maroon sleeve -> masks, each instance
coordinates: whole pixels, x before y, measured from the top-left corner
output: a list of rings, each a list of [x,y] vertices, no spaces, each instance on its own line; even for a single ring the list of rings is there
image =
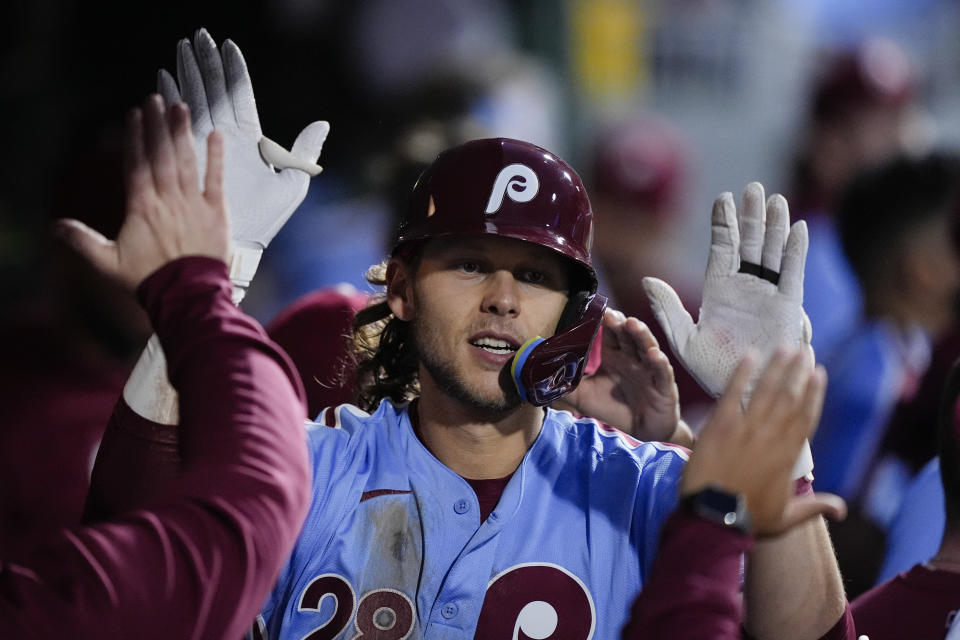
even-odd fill
[[[821,640],[856,640],[857,635],[851,610],[850,604],[847,602],[843,615],[834,626],[825,635],[821,637]]]
[[[293,545],[306,510],[310,492],[309,468],[302,425],[303,395],[295,370],[283,352],[266,339],[260,326],[231,305],[225,265],[212,259],[195,257],[174,261],[147,279],[139,292],[167,355],[170,380],[179,393],[181,474],[149,507],[93,527],[67,531],[38,547],[23,564],[0,563],[0,638],[39,637],[239,638],[260,607]]]
[[[841,617],[830,630],[825,633],[819,640],[856,640],[857,636],[853,617],[850,604],[848,602]],[[754,640],[752,636],[743,630],[742,637],[745,640]]]
[[[668,519],[661,534],[660,548],[649,579],[634,604],[629,622],[622,634],[623,640],[677,640],[709,638],[713,640],[739,639],[742,614],[740,584],[742,554],[751,549],[753,538],[682,511],[676,511]]]
[[[116,404],[99,447],[91,477],[90,487],[85,506],[84,523],[94,524],[115,515],[140,507],[148,501],[155,499],[180,473],[180,459],[178,426],[155,423],[136,413],[121,396]]]

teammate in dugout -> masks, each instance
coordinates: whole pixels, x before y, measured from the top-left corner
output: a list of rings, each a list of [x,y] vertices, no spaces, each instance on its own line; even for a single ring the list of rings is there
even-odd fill
[[[137,293],[170,356],[170,379],[181,393],[183,415],[182,473],[163,487],[151,501],[110,518],[37,536],[30,552],[13,555],[0,546],[0,637],[7,639],[46,638],[237,638],[249,624],[273,583],[293,545],[309,503],[309,465],[300,427],[304,401],[302,388],[289,358],[267,338],[262,328],[231,303],[227,266],[231,245],[223,187],[223,136],[211,135],[209,170],[202,185],[198,184],[189,115],[181,104],[165,112],[159,96],[154,96],[129,118],[126,219],[116,241],[109,241],[77,220],[61,221],[59,229],[74,248],[102,272]]]
[[[348,405],[327,409],[309,429],[314,499],[301,539],[252,633],[260,637],[467,637],[609,638],[618,635],[653,562],[660,526],[675,506],[686,451],[675,446],[639,441],[593,420],[545,407],[560,400],[579,413],[625,427],[642,440],[691,440],[681,420],[671,366],[644,324],[604,308],[588,253],[594,215],[576,172],[553,154],[527,143],[497,138],[468,143],[441,154],[415,185],[408,214],[389,262],[370,273],[385,285],[385,299],[357,316],[360,408]],[[753,346],[765,360],[784,343],[806,353],[801,366],[812,367],[809,326],[801,307],[806,234],[802,222],[790,228],[785,200],[778,195],[765,202],[762,186],[748,185],[739,221],[730,193],[715,202],[711,251],[700,319],[695,325],[667,284],[650,279],[644,283],[673,346],[689,370],[713,395],[719,395],[742,355]],[[203,30],[178,48],[178,83],[162,73],[160,87],[168,103],[184,100],[195,110],[195,133],[217,127],[231,140],[226,179],[236,242],[256,258],[303,197],[306,186],[265,164],[252,90],[238,49],[228,41],[221,52]],[[815,517],[775,540],[759,542],[747,561],[745,627],[758,638],[843,637],[846,617],[843,590],[823,521]],[[132,411],[118,413],[118,420],[165,422],[175,432],[174,394],[162,388],[163,356],[156,348],[147,350],[123,393]],[[602,365],[595,375],[581,379],[587,352],[601,323],[604,327]],[[294,155],[315,161],[322,141],[310,125],[294,144]],[[235,266],[236,285],[249,285],[256,260]],[[808,496],[804,516],[833,510],[832,503]]]

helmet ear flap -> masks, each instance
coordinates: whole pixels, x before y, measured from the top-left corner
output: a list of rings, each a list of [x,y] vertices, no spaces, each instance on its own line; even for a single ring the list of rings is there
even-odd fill
[[[547,339],[538,337],[530,340],[521,347],[515,355],[511,364],[511,374],[521,398],[535,406],[543,406],[551,403],[576,388],[586,367],[589,351],[599,330],[607,304],[607,298],[599,294],[582,292],[571,299],[563,315],[571,314],[572,319],[553,336]]]
[[[594,294],[588,291],[581,290],[571,295],[562,313],[554,333],[560,333],[569,328],[582,316],[587,306]]]

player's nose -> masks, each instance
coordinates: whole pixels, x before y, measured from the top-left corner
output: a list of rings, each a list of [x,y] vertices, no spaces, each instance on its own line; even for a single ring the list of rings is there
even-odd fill
[[[481,311],[498,315],[515,317],[520,312],[518,283],[513,274],[507,270],[497,270],[488,278],[481,306]]]

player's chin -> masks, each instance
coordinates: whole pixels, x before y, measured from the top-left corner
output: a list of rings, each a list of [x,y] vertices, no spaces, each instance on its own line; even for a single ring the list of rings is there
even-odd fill
[[[507,376],[505,384],[502,376],[497,380],[485,380],[472,389],[470,394],[470,403],[474,409],[494,417],[509,413],[520,407],[523,403],[511,379]]]
[[[514,381],[510,364],[509,363],[501,369],[498,378],[498,386],[503,399],[504,404],[512,408],[520,406],[523,402]]]

